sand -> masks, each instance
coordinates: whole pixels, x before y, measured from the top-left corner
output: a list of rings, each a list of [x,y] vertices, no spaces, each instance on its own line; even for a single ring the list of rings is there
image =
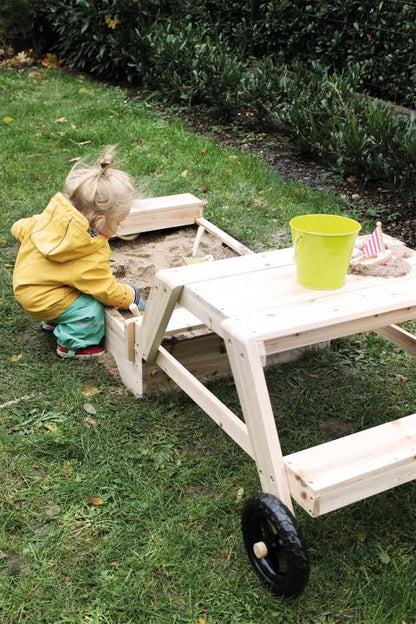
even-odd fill
[[[193,227],[185,227],[141,234],[134,241],[125,241],[118,239],[111,240],[110,244],[112,252],[112,270],[118,280],[125,283],[134,283],[140,288],[143,299],[147,299],[154,276],[159,270],[186,265],[184,257],[191,257],[197,229]],[[216,237],[205,231],[198,248],[197,258],[202,258],[211,254],[215,260],[236,256],[237,254],[224,244]]]
[[[349,273],[360,275],[369,275],[383,277],[400,277],[406,275],[412,268],[410,263],[405,259],[414,256],[414,251],[408,248],[400,242],[390,237],[386,237],[388,241],[385,246],[387,250],[391,250],[391,256],[386,264],[382,265],[376,264],[362,264],[353,258],[350,264]],[[362,250],[370,237],[364,236],[358,238],[355,247],[356,250]]]
[[[184,258],[191,257],[197,230],[196,226],[178,228],[140,234],[135,240],[129,241],[118,239],[110,239],[112,271],[116,278],[123,283],[133,283],[139,287],[141,296],[144,300],[148,298],[154,275],[160,270],[186,265]],[[201,259],[210,255],[216,260],[237,256],[238,254],[222,243],[220,239],[206,231],[202,237],[196,256]],[[107,353],[99,359],[115,379],[122,383],[114,359],[111,354]],[[208,329],[191,330],[174,338],[176,339],[184,339],[208,333]],[[130,312],[118,310],[124,317],[131,317]],[[173,389],[167,384],[167,388]]]

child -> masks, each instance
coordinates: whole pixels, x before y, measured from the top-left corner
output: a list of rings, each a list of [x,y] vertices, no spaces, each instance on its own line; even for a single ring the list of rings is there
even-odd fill
[[[30,316],[42,322],[42,328],[53,332],[57,339],[57,355],[65,358],[86,359],[104,354],[104,349],[100,344],[105,334],[104,305],[127,309],[133,302],[143,310],[145,306],[139,295],[139,289],[134,285],[122,284],[115,279],[111,272],[109,238],[115,233],[120,223],[129,212],[135,193],[134,186],[128,174],[113,167],[113,148],[107,148],[98,162],[92,167],[75,165],[65,180],[65,195],[59,192],[55,195],[41,214],[21,219],[12,225],[11,233],[21,243],[15,265],[13,277],[13,288],[16,299]]]

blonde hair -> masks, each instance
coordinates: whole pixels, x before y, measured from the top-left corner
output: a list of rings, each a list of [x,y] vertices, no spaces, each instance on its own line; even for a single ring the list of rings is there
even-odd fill
[[[81,162],[76,164],[69,173],[65,181],[65,192],[75,207],[88,219],[89,223],[94,222],[94,227],[99,231],[107,224],[119,223],[126,217],[130,210],[132,202],[136,194],[134,184],[129,175],[121,170],[113,168],[114,145],[105,149],[101,157],[94,165],[89,167]]]

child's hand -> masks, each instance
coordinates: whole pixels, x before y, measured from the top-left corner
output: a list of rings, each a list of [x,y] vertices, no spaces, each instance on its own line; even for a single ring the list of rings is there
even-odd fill
[[[134,290],[135,291],[135,295],[133,303],[137,305],[140,311],[144,311],[146,306],[145,302],[140,297],[140,292],[139,288],[135,285],[133,284],[129,284]]]

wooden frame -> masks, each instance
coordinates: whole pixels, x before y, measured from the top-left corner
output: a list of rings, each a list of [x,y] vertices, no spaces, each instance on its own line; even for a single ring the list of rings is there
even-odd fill
[[[196,219],[203,216],[203,208],[207,201],[199,199],[190,193],[158,197],[155,198],[135,199],[130,212],[120,225],[115,235],[120,236],[134,235],[139,233],[189,225],[194,224]]]
[[[172,300],[167,310],[162,305],[159,309],[165,315],[169,315],[169,324],[158,337],[167,354],[173,355],[190,373],[200,379],[205,379],[232,374],[223,339],[212,331],[193,314],[182,307],[176,307],[176,300]],[[117,230],[117,236],[123,237],[151,231],[195,225],[198,240],[205,231],[216,237],[239,256],[253,256],[254,252],[213,224],[203,216],[203,210],[206,200],[201,200],[189,193],[135,200],[132,210]],[[171,390],[177,388],[172,376],[163,372],[163,367],[142,360],[143,345],[138,338],[144,316],[126,318],[115,309],[107,309],[106,314],[106,351],[114,357],[122,383],[137,397],[159,390]],[[295,349],[273,357],[273,363],[293,361],[301,356],[303,350]],[[159,288],[159,282],[155,278],[149,301],[154,297]],[[196,265],[192,272],[200,273],[205,265]]]
[[[268,358],[335,338],[363,331],[374,331],[412,354],[416,354],[416,337],[399,327],[396,323],[416,318],[416,254],[410,259],[412,271],[404,277],[387,279],[349,275],[343,288],[333,291],[312,291],[297,285],[292,248],[255,254],[211,224],[198,212],[192,223],[213,233],[240,255],[224,260],[160,271],[154,279],[145,314],[141,317],[125,320],[115,311],[107,312],[107,348],[115,357],[123,381],[138,397],[161,382],[164,374],[184,391],[255,461],[262,489],[278,497],[292,511],[292,498],[311,515],[315,517],[416,478],[416,415],[385,423],[371,429],[285,456],[279,439],[263,369]],[[201,383],[201,377],[229,371],[233,375],[244,418],[244,422]],[[177,337],[191,331],[197,334],[178,342]],[[166,222],[172,224],[172,209]]]
[[[136,348],[143,361],[159,365],[194,399],[220,427],[255,460],[262,489],[276,496],[292,509],[292,498],[312,516],[317,516],[416,478],[416,416],[412,415],[348,437],[285,456],[278,436],[263,369],[264,362],[267,355],[362,331],[374,330],[414,354],[416,338],[393,323],[416,319],[416,255],[411,260],[414,267],[406,277],[388,279],[349,275],[345,286],[335,291],[313,291],[297,286],[292,250],[280,250],[219,261],[198,271],[191,267],[162,271],[156,277],[148,307],[136,340]],[[205,388],[171,356],[168,360],[160,342],[169,325],[173,310],[179,302],[224,340],[245,422],[233,415]]]

